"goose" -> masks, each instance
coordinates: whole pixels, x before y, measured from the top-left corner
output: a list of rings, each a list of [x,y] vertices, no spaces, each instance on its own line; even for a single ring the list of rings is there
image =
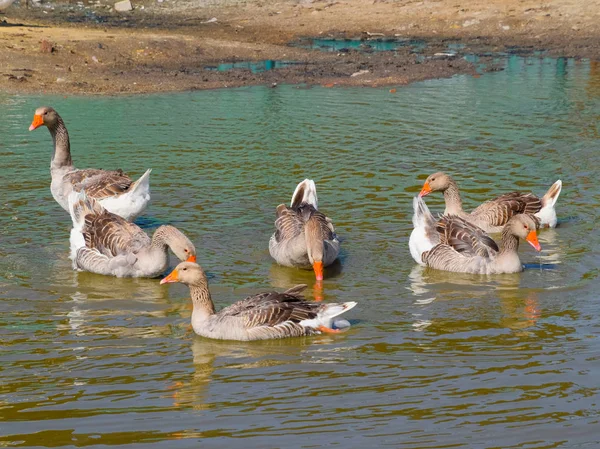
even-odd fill
[[[119,277],[156,277],[164,273],[168,265],[168,248],[170,248],[181,261],[196,262],[196,250],[194,245],[183,233],[173,226],[163,225],[156,230],[151,238],[138,226],[104,209],[100,202],[89,196],[83,191],[70,193],[68,200],[70,213],[73,224],[70,237],[70,257],[75,270]]]
[[[481,274],[515,273],[524,270],[518,255],[519,238],[523,238],[538,251],[542,251],[536,233],[539,221],[533,214],[518,214],[511,217],[502,230],[501,248],[480,228],[458,216],[443,216],[437,222],[420,196],[413,199],[414,214],[413,219],[414,228],[410,237],[409,246],[412,257],[419,264],[446,271]]]
[[[284,204],[277,205],[276,212],[275,231],[269,240],[269,253],[278,264],[289,267],[294,267],[314,270],[317,281],[323,281],[323,268],[332,264],[338,256],[340,248],[340,243],[337,237],[331,219],[318,211],[318,202],[315,184],[313,180],[306,179],[297,185],[289,208]]]
[[[444,215],[456,215],[490,233],[501,232],[504,226],[513,215],[521,213],[535,214],[540,220],[540,226],[552,228],[556,227],[557,221],[556,211],[554,207],[562,188],[561,179],[555,182],[541,199],[531,193],[513,192],[507,193],[483,203],[471,212],[467,214],[462,207],[462,202],[457,184],[452,177],[442,172],[437,172],[427,178],[418,196],[422,197],[436,191],[443,191],[446,206]]]
[[[109,211],[131,221],[141,214],[146,207],[150,199],[149,177],[151,170],[150,168],[135,182],[121,170],[109,171],[98,169],[76,169],[73,164],[70,151],[70,142],[68,133],[63,120],[57,112],[51,107],[40,107],[35,112],[33,120],[28,130],[32,131],[42,126],[47,127],[53,139],[54,147],[51,163],[51,192],[53,197],[64,210],[69,211],[68,202],[69,194],[73,191],[86,190],[87,195],[100,201],[103,207]]]
[[[335,303],[319,303],[306,301],[301,294],[307,285],[298,285],[283,292],[270,291],[250,296],[216,312],[209,289],[207,278],[203,270],[198,264],[190,262],[181,262],[170,274],[160,281],[160,284],[180,282],[189,286],[193,307],[191,322],[194,332],[201,336],[214,339],[243,341],[277,339],[289,337],[305,336],[323,333],[338,333],[341,329],[334,329],[336,322],[334,318],[356,306],[357,302]],[[340,320],[346,324],[347,320]]]

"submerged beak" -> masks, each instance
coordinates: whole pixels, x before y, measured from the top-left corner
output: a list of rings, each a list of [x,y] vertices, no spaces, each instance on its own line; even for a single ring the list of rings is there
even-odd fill
[[[419,194],[419,197],[422,197],[427,195],[432,192],[432,190],[428,182],[426,181],[424,184],[422,189]]]
[[[316,280],[318,281],[322,281],[323,279],[323,261],[313,262],[313,268],[316,276]]]
[[[36,114],[35,113],[34,118],[29,128],[29,131],[32,131],[39,127],[43,125],[43,119],[41,115]]]
[[[190,255],[186,260],[186,262],[191,262],[196,263],[196,255]]]
[[[313,286],[314,298],[315,301],[318,302],[322,301],[324,299],[323,290],[323,282],[319,280],[317,280]]]
[[[160,284],[171,283],[175,283],[179,281],[177,268],[176,270],[175,268],[172,272],[160,281]]]
[[[531,230],[533,231],[530,231],[526,238],[526,241],[538,251],[541,251],[541,247],[538,240],[537,235],[535,230]]]

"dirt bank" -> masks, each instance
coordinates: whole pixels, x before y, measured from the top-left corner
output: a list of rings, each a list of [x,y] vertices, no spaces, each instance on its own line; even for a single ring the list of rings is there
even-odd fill
[[[112,3],[101,0],[80,4],[52,3],[28,8],[16,4],[6,11],[6,23],[0,26],[0,89],[7,92],[83,93],[137,93],[211,88],[254,84],[295,83],[334,85],[400,85],[416,80],[450,76],[457,73],[475,73],[472,66],[459,57],[461,53],[493,51],[528,52],[547,49],[547,54],[600,59],[600,2],[551,1],[542,5],[533,0],[453,1],[331,1],[239,2],[223,0],[209,4],[179,0],[133,0],[134,11],[122,13],[112,11]],[[370,39],[392,38],[425,40],[428,45],[415,54],[414,47],[403,47],[394,52],[379,52],[347,50],[328,52],[288,45],[306,37],[335,37]],[[256,73],[249,70],[217,71],[206,68],[224,62],[266,60],[291,61],[299,63],[274,70]],[[450,42],[464,44],[452,47],[458,56],[444,56]]]

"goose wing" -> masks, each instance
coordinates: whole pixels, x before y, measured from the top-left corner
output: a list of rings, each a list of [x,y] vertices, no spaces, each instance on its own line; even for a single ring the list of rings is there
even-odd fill
[[[292,208],[288,208],[285,204],[282,204],[277,207],[276,214],[275,228],[276,228],[274,235],[276,242],[279,242],[292,239],[303,232],[304,222],[301,215]]]
[[[82,232],[86,243],[86,247],[97,250],[105,255],[114,257],[120,254],[137,252],[141,247],[150,245],[151,241],[147,234],[135,224],[129,222],[117,215],[105,211],[101,214],[89,214],[85,216],[85,225]]]
[[[65,175],[65,180],[73,185],[74,191],[79,191],[85,188],[86,194],[97,199],[101,199],[109,197],[121,195],[129,190],[133,183],[130,177],[125,174],[122,170],[110,171],[94,169],[87,169],[83,170],[76,170]]]
[[[484,220],[493,226],[504,226],[512,216],[522,213],[528,213],[533,214],[538,212],[542,207],[541,200],[536,196],[530,193],[515,192],[511,192],[502,195],[492,200],[483,203],[470,213],[472,217]]]
[[[488,236],[482,229],[457,216],[442,216],[435,227],[440,236],[440,243],[452,248],[455,251],[467,255],[476,255],[484,257],[490,257],[498,253],[499,249],[495,241]]]
[[[318,311],[322,308],[322,304],[307,302],[300,293],[307,285],[301,285],[282,293],[280,292],[266,292],[248,297],[222,310],[218,315],[238,317],[243,319],[245,326],[249,329],[261,327],[274,327],[288,322],[296,324],[304,320],[313,319],[317,317]]]

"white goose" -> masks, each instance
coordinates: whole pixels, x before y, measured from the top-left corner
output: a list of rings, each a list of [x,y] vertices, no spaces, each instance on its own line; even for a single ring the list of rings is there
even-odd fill
[[[149,176],[152,169],[149,169],[135,182],[121,170],[111,171],[96,169],[76,169],[72,163],[69,137],[65,124],[57,112],[52,107],[40,107],[35,112],[34,118],[29,130],[33,130],[45,125],[53,138],[54,148],[51,164],[51,192],[54,198],[64,210],[69,211],[68,200],[70,192],[85,190],[87,195],[98,200],[105,209],[130,221],[134,219],[143,212],[150,200]]]

